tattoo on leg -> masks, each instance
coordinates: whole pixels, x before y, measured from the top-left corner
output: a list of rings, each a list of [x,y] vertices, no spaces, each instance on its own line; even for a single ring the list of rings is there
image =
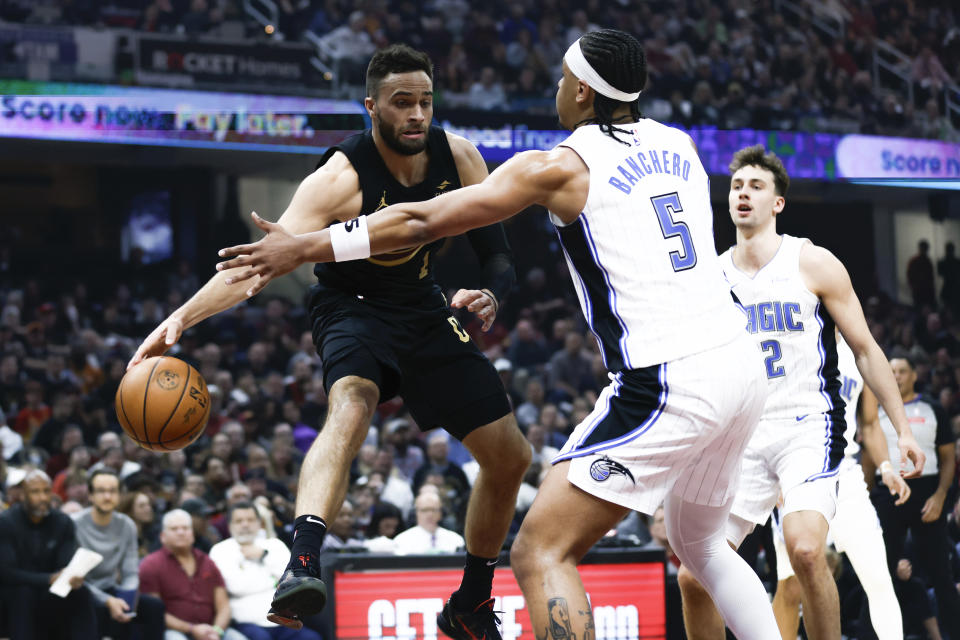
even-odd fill
[[[551,640],[576,640],[576,636],[573,634],[569,615],[569,611],[566,599],[562,598],[550,598],[547,603],[549,624],[548,629]]]
[[[594,620],[592,616],[592,611],[588,609],[587,611],[578,610],[578,613],[587,617],[585,623],[583,640],[596,640],[596,636]]]

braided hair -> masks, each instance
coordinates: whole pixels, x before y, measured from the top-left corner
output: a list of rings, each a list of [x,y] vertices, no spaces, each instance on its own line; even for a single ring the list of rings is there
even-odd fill
[[[603,29],[585,34],[580,40],[580,47],[585,59],[605,81],[620,91],[631,93],[643,90],[647,81],[647,69],[645,53],[641,44],[631,35],[622,31],[610,29]],[[615,132],[629,133],[614,126],[614,112],[625,103],[612,99],[595,91],[594,106],[594,117],[584,121],[599,124],[600,130],[623,144],[630,144],[616,137]],[[631,121],[638,121],[641,116],[637,100],[629,103]]]

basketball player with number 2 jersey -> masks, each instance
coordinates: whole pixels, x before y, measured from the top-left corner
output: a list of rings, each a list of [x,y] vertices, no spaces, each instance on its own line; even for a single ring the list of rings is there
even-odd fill
[[[856,459],[861,448],[854,438],[859,426],[862,442],[881,473],[882,480],[892,495],[898,495],[895,504],[904,504],[910,496],[910,488],[889,461],[886,440],[880,426],[876,398],[869,389],[865,389],[851,349],[840,336],[837,341],[838,361],[841,383],[840,394],[846,405],[845,413],[846,429],[844,436],[847,444],[838,474],[839,482],[836,513],[830,524],[830,537],[838,551],[846,553],[867,596],[872,625],[879,640],[903,640],[903,631],[901,613],[890,574],[887,569],[883,532],[864,479],[864,470]],[[799,626],[800,588],[785,546],[779,511],[774,511],[774,543],[777,561],[778,584],[773,603],[774,611],[783,638],[796,638]]]
[[[800,238],[776,233],[776,217],[784,208],[789,179],[780,159],[759,145],[737,151],[731,164],[730,213],[737,230],[737,244],[719,257],[734,295],[744,310],[747,331],[755,340],[764,357],[769,394],[759,426],[747,446],[738,490],[727,525],[727,538],[737,547],[756,525],[764,522],[783,493],[783,528],[787,549],[803,593],[805,627],[811,640],[840,639],[840,613],[838,592],[824,555],[828,526],[836,511],[839,466],[843,457],[845,422],[837,353],[836,325],[854,352],[860,373],[892,417],[900,438],[901,465],[909,457],[922,463],[923,455],[911,433],[895,381],[883,352],[871,336],[845,267],[828,251]],[[705,592],[688,572],[680,571],[686,627],[690,640],[723,638],[723,623]]]

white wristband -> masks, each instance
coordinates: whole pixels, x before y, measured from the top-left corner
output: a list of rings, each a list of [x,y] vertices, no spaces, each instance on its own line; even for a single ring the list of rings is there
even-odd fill
[[[888,471],[893,472],[893,467],[889,460],[885,460],[879,465],[879,469],[881,474]]]
[[[336,263],[367,258],[371,253],[366,216],[362,215],[344,223],[338,223],[330,226],[330,241]]]

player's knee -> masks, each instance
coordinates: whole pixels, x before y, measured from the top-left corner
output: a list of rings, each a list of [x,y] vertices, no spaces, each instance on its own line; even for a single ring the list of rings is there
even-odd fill
[[[522,584],[523,580],[529,577],[540,577],[548,570],[567,560],[575,563],[570,554],[558,545],[555,537],[541,535],[528,529],[521,528],[510,549],[510,562],[516,579]],[[543,532],[543,528],[537,527],[539,531]]]
[[[798,577],[812,575],[821,569],[827,568],[824,552],[823,544],[811,538],[805,537],[794,541],[788,547],[790,561]]]
[[[509,452],[511,460],[510,465],[511,474],[522,478],[532,463],[532,450],[524,438],[522,443],[516,446]]]
[[[370,380],[354,376],[348,376],[337,381],[331,388],[329,402],[332,410],[342,409],[340,410],[358,409],[371,416],[379,403],[379,389],[375,383]]]
[[[479,464],[483,473],[488,474],[493,481],[508,484],[519,483],[530,466],[532,459],[532,450],[530,444],[519,430],[513,417],[510,415],[493,424],[483,427],[475,432],[477,437],[468,436],[465,442]],[[491,434],[491,429],[497,431]]]
[[[530,544],[524,530],[521,529],[514,541],[510,549],[510,564],[515,577],[521,585],[524,579],[536,572],[535,562],[537,549],[535,545]]]

